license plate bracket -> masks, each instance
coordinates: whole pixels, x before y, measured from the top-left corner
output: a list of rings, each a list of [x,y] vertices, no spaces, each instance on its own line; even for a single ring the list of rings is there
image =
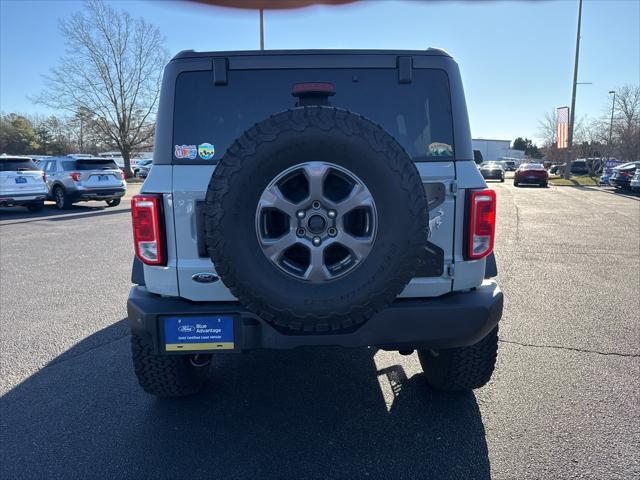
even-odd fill
[[[27,182],[27,178],[25,177],[16,177],[15,179],[15,183],[18,184],[26,184]]]
[[[231,315],[187,315],[183,316],[171,316],[163,318],[161,324],[163,342],[165,351],[169,353],[187,352],[191,353],[200,352],[208,352],[222,350],[236,350],[235,327],[235,317]]]

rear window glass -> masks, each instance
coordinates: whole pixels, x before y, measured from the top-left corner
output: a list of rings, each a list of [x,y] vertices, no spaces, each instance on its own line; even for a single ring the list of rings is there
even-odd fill
[[[12,159],[0,158],[0,171],[13,171],[26,170],[30,171],[34,170],[38,170],[38,168],[32,160],[28,159]]]
[[[362,115],[379,124],[398,140],[416,161],[452,159],[454,155],[452,117],[448,79],[445,71],[433,69],[414,69],[412,83],[398,84],[398,72],[394,69],[294,69],[296,70],[228,71],[228,86],[214,86],[212,71],[184,72],[177,77],[174,108],[174,162],[199,159],[219,160],[234,140],[255,123],[294,106],[297,100],[291,93],[293,84],[307,82],[329,82],[334,84],[336,93],[329,100],[332,106],[340,107]]]
[[[525,164],[524,166],[523,164],[523,169],[532,170],[543,170],[544,168],[542,164]]]
[[[112,160],[85,160],[80,159],[76,160],[64,161],[62,162],[64,170],[95,170],[114,169],[118,169],[117,164]]]

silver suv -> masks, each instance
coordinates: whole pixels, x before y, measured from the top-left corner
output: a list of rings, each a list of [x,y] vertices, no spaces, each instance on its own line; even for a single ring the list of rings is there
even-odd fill
[[[213,356],[263,348],[286,349],[307,346],[371,347],[408,354],[416,350],[427,380],[434,388],[447,391],[476,389],[489,381],[495,365],[503,296],[495,281],[494,245],[496,198],[475,166],[466,105],[458,66],[445,51],[432,49],[421,51],[350,51],[180,52],[165,69],[156,127],[153,168],[132,204],[135,257],[128,308],[135,373],[144,390],[158,396],[186,395],[200,390]]]
[[[40,162],[40,166],[44,172],[48,189],[48,195],[50,199],[54,200],[58,209],[67,209],[75,202],[94,200],[103,200],[111,207],[119,205],[121,197],[126,194],[126,183],[123,172],[119,169],[114,160],[97,157],[83,157],[66,156],[45,159]]]
[[[38,168],[30,157],[12,156],[1,155],[0,158],[0,206],[25,206],[31,211],[41,211],[44,207],[44,201],[47,195],[47,188],[43,176],[43,172]]]

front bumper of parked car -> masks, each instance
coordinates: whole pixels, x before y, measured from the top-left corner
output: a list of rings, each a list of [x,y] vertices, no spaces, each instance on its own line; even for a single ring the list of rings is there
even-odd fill
[[[486,336],[498,323],[502,315],[503,295],[495,281],[486,279],[479,287],[465,292],[453,292],[437,298],[407,299],[398,299],[353,331],[345,333],[331,333],[301,334],[290,331],[281,331],[244,308],[237,302],[196,303],[173,297],[165,297],[150,293],[142,286],[135,286],[131,289],[127,305],[130,326],[136,333],[149,336],[157,354],[187,353],[167,351],[162,327],[164,317],[194,317],[233,316],[234,336],[233,347],[225,351],[240,351],[263,348],[270,349],[289,349],[302,346],[334,345],[348,347],[372,346],[390,350],[407,350],[419,348],[447,348],[473,345]],[[213,353],[209,349],[200,351],[191,349],[188,353]]]

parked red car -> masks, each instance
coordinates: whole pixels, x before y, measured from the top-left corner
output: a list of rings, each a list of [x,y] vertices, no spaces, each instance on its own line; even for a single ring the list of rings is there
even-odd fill
[[[548,174],[541,163],[527,163],[522,165],[514,172],[514,186],[518,186],[521,184],[537,184],[542,187],[548,187]]]

